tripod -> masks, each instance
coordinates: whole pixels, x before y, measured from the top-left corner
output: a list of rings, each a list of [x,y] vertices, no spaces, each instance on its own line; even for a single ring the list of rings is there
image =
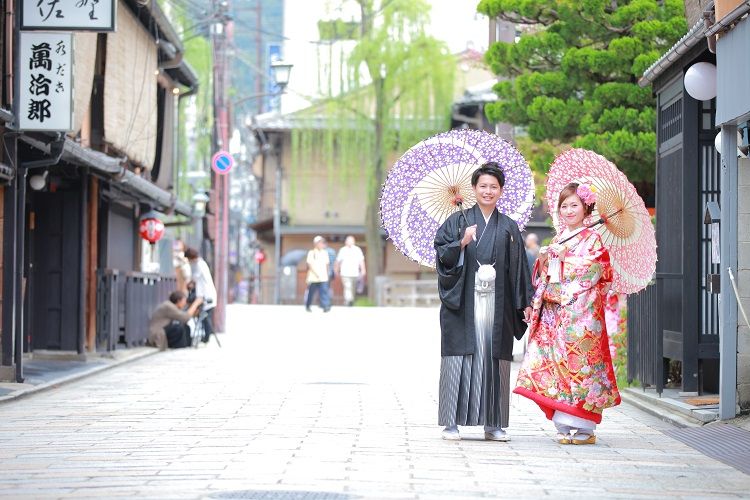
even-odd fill
[[[201,308],[201,309],[198,315],[194,320],[196,325],[192,331],[191,345],[196,348],[202,340],[205,334],[205,325],[204,321],[208,316],[208,312]],[[209,339],[212,334],[215,340],[218,346],[222,347],[217,335],[213,328],[209,335]]]

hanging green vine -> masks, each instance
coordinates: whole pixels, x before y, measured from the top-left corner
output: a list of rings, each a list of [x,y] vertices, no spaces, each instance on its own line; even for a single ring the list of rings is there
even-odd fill
[[[351,22],[333,21],[321,24],[321,40],[330,35],[329,56],[328,66],[318,70],[328,77],[319,78],[318,82],[327,80],[327,97],[316,105],[295,114],[293,118],[292,147],[292,167],[298,174],[315,167],[319,160],[326,164],[330,183],[339,185],[357,180],[366,182],[368,213],[366,223],[368,262],[373,277],[382,271],[382,256],[377,209],[379,194],[390,161],[418,141],[449,127],[453,92],[453,75],[456,62],[442,43],[424,33],[429,5],[421,0],[355,0],[361,12],[354,31]],[[334,85],[334,48],[338,48],[339,86]],[[342,39],[348,33],[355,46],[346,55]],[[333,95],[332,90],[337,87],[338,95]]]

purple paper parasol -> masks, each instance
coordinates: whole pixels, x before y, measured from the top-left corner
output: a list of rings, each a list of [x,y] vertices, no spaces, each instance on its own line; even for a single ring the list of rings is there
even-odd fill
[[[386,232],[398,250],[412,260],[429,267],[435,267],[434,238],[438,228],[451,214],[458,210],[454,200],[462,198],[464,210],[472,207],[476,202],[471,185],[471,175],[481,165],[490,161],[496,162],[504,172],[505,182],[502,194],[497,204],[499,211],[511,217],[522,231],[530,216],[534,200],[534,184],[531,170],[522,155],[510,144],[493,134],[475,130],[464,129],[441,133],[418,143],[408,150],[392,167],[382,190],[380,203],[381,219]]]

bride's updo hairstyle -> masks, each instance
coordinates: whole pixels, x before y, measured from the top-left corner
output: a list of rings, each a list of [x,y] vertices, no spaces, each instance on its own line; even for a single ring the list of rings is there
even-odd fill
[[[578,183],[570,183],[561,190],[558,200],[557,207],[558,213],[564,200],[573,195],[578,196],[581,202],[584,207],[584,212],[585,216],[591,215],[594,209],[594,203],[588,204],[585,203],[577,192],[579,185]]]

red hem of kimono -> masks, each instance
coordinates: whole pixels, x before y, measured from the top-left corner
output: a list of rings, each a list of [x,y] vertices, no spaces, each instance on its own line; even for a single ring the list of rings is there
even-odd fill
[[[552,420],[555,411],[558,410],[569,414],[578,417],[591,421],[597,424],[601,423],[602,418],[602,414],[593,412],[548,398],[523,387],[516,387],[513,392],[532,400],[537,404],[544,413],[547,419]],[[619,395],[613,405],[618,405],[621,401]]]

